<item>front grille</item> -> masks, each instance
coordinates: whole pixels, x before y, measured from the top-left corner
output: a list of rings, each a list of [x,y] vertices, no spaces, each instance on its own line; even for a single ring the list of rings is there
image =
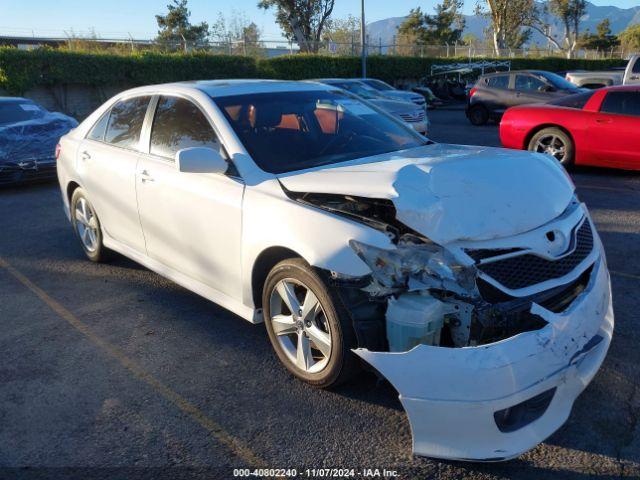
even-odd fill
[[[417,112],[413,114],[399,114],[400,118],[406,122],[407,122],[411,123],[424,121],[425,117],[425,115],[424,111],[420,112]]]
[[[593,235],[589,221],[585,219],[575,234],[575,249],[571,254],[556,260],[548,260],[533,254],[525,254],[477,266],[482,272],[509,289],[518,289],[541,283],[545,281],[563,277],[576,268],[591,252],[593,248]]]

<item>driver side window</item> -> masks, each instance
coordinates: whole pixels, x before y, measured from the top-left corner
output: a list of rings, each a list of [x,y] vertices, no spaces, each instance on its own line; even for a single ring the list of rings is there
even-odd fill
[[[515,89],[522,91],[539,91],[541,88],[546,86],[546,83],[541,80],[530,75],[516,75],[515,82]]]
[[[182,149],[192,147],[206,147],[218,150],[220,146],[217,136],[201,110],[192,102],[183,98],[162,96],[159,100],[154,117],[151,133],[150,154],[173,160],[177,152]]]

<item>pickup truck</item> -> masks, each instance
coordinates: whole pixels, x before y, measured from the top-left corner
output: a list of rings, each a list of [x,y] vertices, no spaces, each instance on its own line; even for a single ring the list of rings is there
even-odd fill
[[[624,71],[622,70],[600,71],[577,71],[567,72],[565,78],[576,86],[593,89],[622,84],[627,85],[640,84],[640,55],[633,55],[630,59]]]

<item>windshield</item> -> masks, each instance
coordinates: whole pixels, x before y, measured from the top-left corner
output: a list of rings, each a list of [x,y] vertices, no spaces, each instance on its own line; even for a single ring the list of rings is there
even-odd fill
[[[308,91],[302,92],[267,93],[213,98],[221,110],[250,155],[261,169],[274,174],[282,173],[417,147],[429,143],[425,138],[355,97],[340,91]]]
[[[587,92],[571,95],[566,96],[558,100],[553,101],[548,103],[553,105],[571,108],[583,109],[586,104],[596,91],[592,90]]]
[[[45,112],[37,105],[31,102],[23,101],[6,101],[4,102],[0,102],[0,125],[4,125],[41,118]]]
[[[569,90],[578,91],[577,87],[562,77],[556,74],[549,72],[540,73],[540,75],[547,79],[552,85],[558,89],[563,90]]]
[[[392,87],[386,83],[380,80],[374,79],[366,79],[361,81],[364,83],[380,91],[386,91],[393,90],[393,87]]]

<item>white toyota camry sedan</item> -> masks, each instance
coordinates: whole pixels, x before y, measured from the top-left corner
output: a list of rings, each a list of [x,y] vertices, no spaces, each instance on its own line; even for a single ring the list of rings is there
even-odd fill
[[[111,99],[59,141],[58,172],[64,207],[87,258],[98,263],[116,251],[255,323],[264,322],[277,357],[295,377],[324,388],[349,380],[362,367],[372,368],[396,387],[411,424],[414,453],[435,457],[493,461],[514,457],[542,442],[566,421],[576,398],[596,374],[608,350],[614,325],[609,276],[602,246],[586,207],[576,198],[574,184],[553,158],[539,154],[491,148],[435,144],[375,106],[344,91],[318,83],[238,80],[179,83],[131,89]]]

